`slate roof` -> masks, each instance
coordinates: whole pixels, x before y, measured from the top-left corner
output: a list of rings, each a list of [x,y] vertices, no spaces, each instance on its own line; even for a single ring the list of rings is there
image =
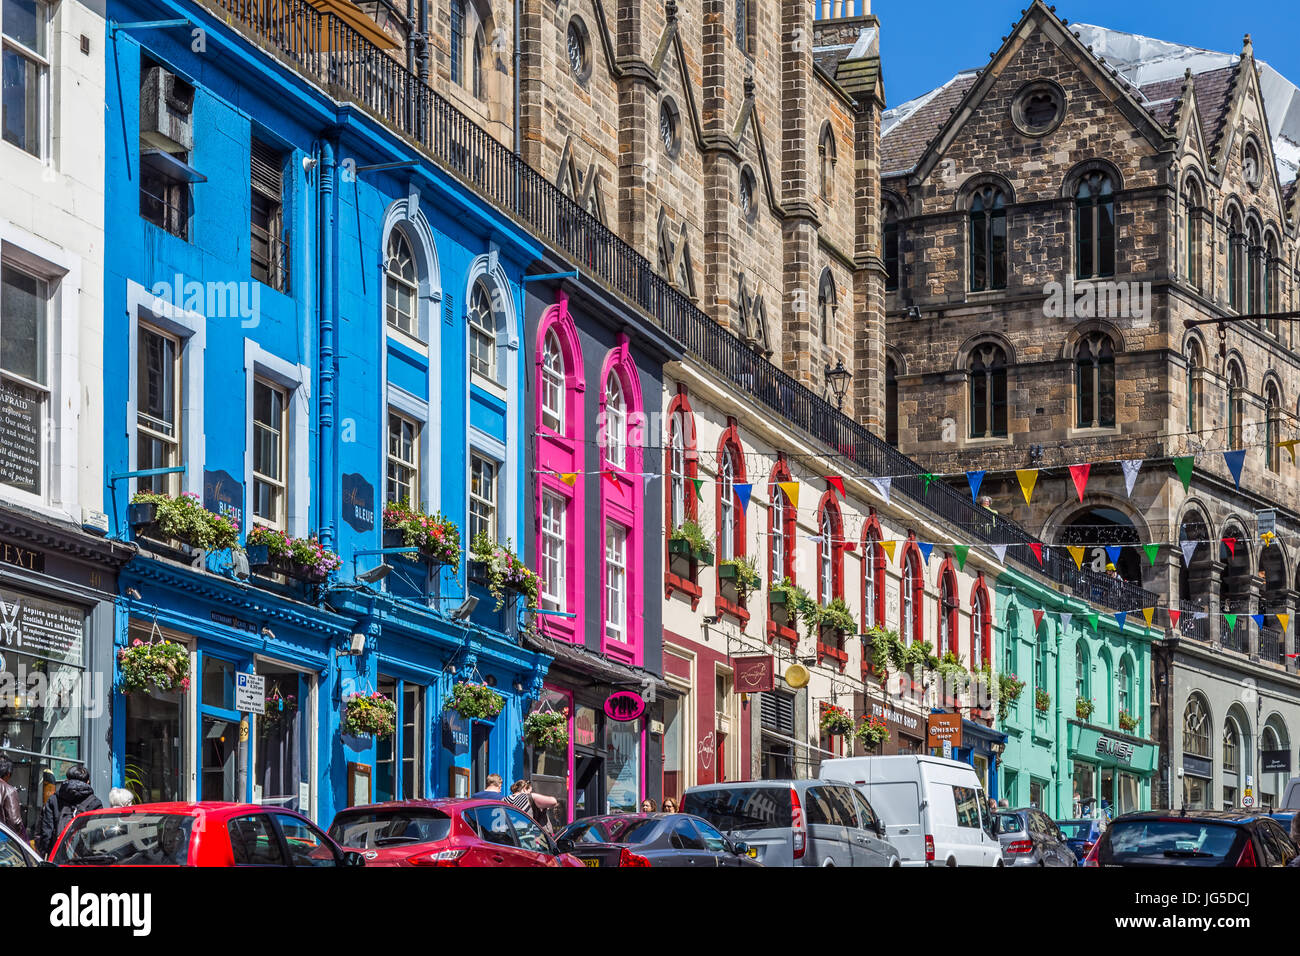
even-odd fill
[[[922,156],[928,142],[933,139],[948,119],[951,113],[978,78],[975,71],[956,75],[943,87],[929,95],[929,99],[891,127],[881,140],[881,175],[895,174],[910,171]],[[900,110],[908,108],[905,104]]]

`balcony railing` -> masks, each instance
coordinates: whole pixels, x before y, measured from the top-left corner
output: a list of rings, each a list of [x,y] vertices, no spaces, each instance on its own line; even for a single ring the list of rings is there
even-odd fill
[[[566,255],[594,279],[636,305],[697,358],[789,422],[823,442],[859,473],[894,477],[893,488],[937,515],[959,532],[964,542],[1008,545],[1007,557],[1035,571],[1041,566],[1027,544],[1036,541],[1023,528],[974,504],[969,496],[940,481],[924,482],[921,467],[761,356],[713,320],[659,274],[648,261],[524,161],[352,27],[300,0],[201,0],[221,10],[221,18],[248,31],[337,96],[352,99],[420,144],[435,161],[532,233]],[[1040,570],[1073,595],[1116,610],[1133,610],[1157,605],[1156,594],[1090,570],[1077,571],[1063,547],[1046,553]]]

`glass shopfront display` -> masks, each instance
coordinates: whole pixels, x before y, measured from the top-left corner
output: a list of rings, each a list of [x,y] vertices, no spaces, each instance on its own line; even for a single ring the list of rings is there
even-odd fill
[[[1096,796],[1096,769],[1094,765],[1083,761],[1074,761],[1072,765],[1073,795],[1073,807],[1071,811],[1073,817],[1080,818],[1092,815]]]
[[[557,799],[557,806],[549,811],[548,817],[552,825],[557,828],[570,821],[569,774],[569,763],[572,750],[572,721],[571,715],[568,724],[570,746],[562,753],[539,747],[530,747],[530,778],[534,791]],[[540,711],[548,710],[558,713],[572,715],[571,697],[567,692],[547,687],[533,709]]]
[[[272,661],[257,660],[255,671],[265,679],[264,713],[256,717],[256,733],[254,737],[254,767],[253,794],[254,802],[310,813],[310,793],[311,773],[309,765],[311,676]]]
[[[636,812],[640,802],[641,782],[639,721],[625,723],[610,721],[607,730],[607,745],[605,765],[607,813]]]

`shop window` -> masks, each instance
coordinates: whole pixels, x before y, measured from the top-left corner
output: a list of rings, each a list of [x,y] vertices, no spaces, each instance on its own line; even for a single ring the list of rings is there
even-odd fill
[[[607,730],[605,768],[606,813],[632,813],[638,810],[642,791],[640,745],[640,732],[635,723],[611,722]]]
[[[254,740],[254,796],[260,803],[299,811],[305,814],[311,814],[309,758],[311,743],[311,678],[293,669],[259,660],[255,670],[265,678],[265,701],[263,713],[257,716]]]

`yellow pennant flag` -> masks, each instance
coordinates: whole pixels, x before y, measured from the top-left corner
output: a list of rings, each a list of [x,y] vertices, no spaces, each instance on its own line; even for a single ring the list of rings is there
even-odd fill
[[[1141,609],[1147,626],[1151,626],[1154,610],[1154,606]]]
[[[1076,562],[1076,567],[1081,570],[1082,561],[1085,554],[1085,548],[1082,546],[1069,546],[1066,548]]]
[[[560,480],[571,487],[575,486],[577,477],[577,473],[563,473],[559,474]]]
[[[793,507],[798,508],[799,490],[800,486],[798,482],[792,481],[785,481],[783,482],[778,482],[778,486],[782,489],[790,501]]]
[[[1266,549],[1272,542],[1276,535],[1272,532],[1263,532],[1260,537]]]
[[[1280,613],[1276,615],[1284,633],[1288,627],[1290,614],[1285,613]]]
[[[1292,464],[1295,464],[1295,446],[1297,443],[1297,439],[1288,439],[1290,440],[1278,441],[1278,446],[1286,449],[1290,457]]]
[[[1027,504],[1029,504],[1038,476],[1038,469],[1024,469],[1015,471],[1024,497]]]
[[[897,541],[881,541],[881,547],[885,550],[889,557],[891,564],[894,560],[894,555]]]

